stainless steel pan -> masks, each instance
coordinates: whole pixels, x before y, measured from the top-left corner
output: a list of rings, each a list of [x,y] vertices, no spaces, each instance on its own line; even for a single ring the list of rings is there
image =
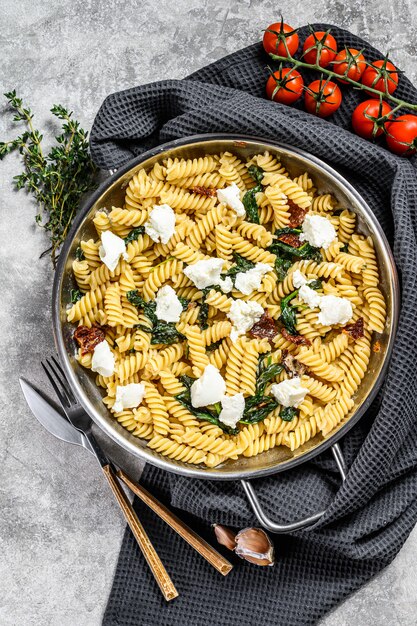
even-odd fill
[[[287,526],[277,523],[268,518],[262,509],[252,485],[249,480],[290,469],[331,448],[343,480],[345,476],[344,460],[337,442],[361,417],[370,405],[382,383],[392,349],[399,311],[399,286],[394,260],[385,236],[372,211],[355,189],[337,172],[321,160],[301,150],[282,144],[245,136],[219,135],[203,135],[177,140],[150,150],[128,163],[107,179],[88,201],[78,216],[60,255],[53,288],[53,322],[56,345],[69,380],[82,405],[97,425],[124,449],[145,461],[171,472],[195,478],[215,480],[240,480],[252,506],[261,524],[274,532],[285,532],[306,526],[319,519],[323,511]],[[385,332],[379,338],[382,347],[380,353],[372,353],[368,371],[355,397],[355,405],[344,421],[326,439],[319,435],[294,452],[280,447],[254,457],[230,461],[217,468],[196,467],[165,457],[146,447],[146,442],[136,438],[114,420],[102,401],[102,391],[96,386],[92,375],[78,364],[75,358],[75,345],[72,338],[73,328],[66,322],[66,309],[70,300],[70,290],[74,287],[71,266],[79,240],[96,236],[92,220],[97,210],[114,206],[123,206],[124,191],[129,180],[135,172],[143,167],[147,168],[163,157],[182,157],[191,158],[226,150],[247,157],[266,150],[277,155],[293,176],[308,171],[320,192],[331,192],[342,205],[357,213],[359,231],[373,237],[378,258],[381,277],[381,287],[387,302],[387,320]]]

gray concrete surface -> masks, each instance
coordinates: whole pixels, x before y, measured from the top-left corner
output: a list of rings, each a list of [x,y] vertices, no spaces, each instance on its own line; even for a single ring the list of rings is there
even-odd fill
[[[35,208],[23,192],[12,192],[10,179],[19,171],[17,158],[10,157],[0,165],[1,242],[0,253],[1,299],[0,430],[0,623],[4,626],[92,626],[99,625],[108,595],[124,526],[121,516],[93,459],[82,450],[56,441],[37,424],[24,403],[17,380],[21,374],[44,386],[44,380],[38,359],[52,350],[50,298],[53,273],[48,258],[39,260],[39,255],[48,244],[44,233],[34,226]],[[382,50],[388,50],[396,63],[416,82],[417,5],[411,0],[355,0],[294,3],[287,7],[272,0],[193,0],[124,2],[120,0],[47,0],[43,2],[3,0],[0,16],[1,66],[1,92],[15,87],[36,112],[41,129],[49,119],[48,110],[55,101],[68,105],[88,128],[103,98],[110,92],[153,80],[182,76],[211,61],[259,39],[262,28],[283,14],[293,26],[319,20],[333,22],[364,36]],[[393,564],[324,619],[323,626],[392,626],[417,624],[417,581],[414,568],[417,557],[417,531],[413,533]],[[1,106],[0,137],[11,136],[13,129]]]

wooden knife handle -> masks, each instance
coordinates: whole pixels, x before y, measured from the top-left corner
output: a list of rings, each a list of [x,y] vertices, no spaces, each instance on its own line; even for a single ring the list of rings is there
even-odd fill
[[[126,474],[122,470],[118,470],[117,475],[129,488],[163,520],[176,532],[219,572],[225,576],[230,572],[233,567],[231,563],[194,531],[181,520],[143,487],[135,482]]]
[[[139,520],[128,498],[122,488],[111,466],[109,464],[102,466],[103,472],[123,513],[126,520],[146,560],[165,599],[169,601],[177,597],[178,593],[173,583],[160,559],[147,534]]]

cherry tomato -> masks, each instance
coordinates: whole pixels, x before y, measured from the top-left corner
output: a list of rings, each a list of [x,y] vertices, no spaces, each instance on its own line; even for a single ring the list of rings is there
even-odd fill
[[[380,118],[382,118],[390,113],[392,109],[385,101],[379,101],[375,99],[368,99],[357,106],[353,112],[352,117],[352,126],[355,133],[360,136],[367,139],[371,139],[382,134],[388,121]]]
[[[317,31],[308,36],[305,41],[303,47],[303,59],[306,63],[315,64],[317,59],[317,52],[319,52],[318,63],[321,67],[326,67],[335,59],[337,52],[337,43],[334,37],[329,33],[322,31]]]
[[[333,71],[342,76],[344,75],[358,82],[366,67],[366,63],[365,58],[361,52],[353,48],[346,48],[339,52],[332,63],[333,67]],[[337,79],[342,83],[347,84],[349,83],[341,78]]]
[[[401,154],[409,156],[413,154],[417,151],[417,116],[409,114],[404,114],[388,124],[386,139],[389,149],[397,154]]]
[[[277,102],[288,105],[294,103],[302,95],[304,84],[303,79],[299,72],[294,69],[288,68],[283,68],[273,73],[269,78],[266,84],[266,93],[268,98]]]
[[[263,38],[263,45],[265,52],[287,57],[288,55],[284,42],[285,38],[286,45],[291,56],[295,54],[298,48],[299,42],[299,38],[295,29],[282,21],[279,23],[273,23],[265,30]]]
[[[373,61],[364,71],[361,80],[364,85],[378,90],[384,92],[388,91],[391,95],[395,91],[398,85],[398,74],[394,65],[386,59]],[[377,95],[365,90],[370,96],[377,97]]]
[[[305,107],[308,112],[319,116],[320,117],[327,117],[337,111],[340,106],[342,99],[342,95],[340,89],[336,83],[325,80],[315,80],[307,87],[305,95]]]

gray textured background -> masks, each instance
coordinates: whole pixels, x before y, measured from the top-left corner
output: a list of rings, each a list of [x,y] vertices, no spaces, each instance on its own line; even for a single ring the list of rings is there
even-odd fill
[[[0,366],[1,383],[0,502],[0,625],[94,626],[100,624],[111,583],[124,526],[120,514],[93,459],[82,450],[59,442],[42,430],[25,405],[17,382],[20,374],[44,386],[38,359],[52,350],[50,298],[53,275],[49,260],[37,258],[47,244],[46,236],[34,225],[35,208],[23,192],[12,192],[10,179],[19,171],[17,158],[10,157],[0,166],[2,319],[0,330],[3,357]],[[411,0],[342,0],[295,3],[288,8],[271,0],[193,0],[124,2],[120,0],[70,0],[33,2],[28,0],[3,0],[0,16],[1,66],[1,92],[15,88],[36,111],[38,124],[44,129],[50,118],[48,111],[53,103],[68,105],[88,129],[103,98],[110,92],[154,80],[181,77],[218,58],[259,39],[263,28],[284,13],[287,22],[295,26],[314,21],[334,22],[366,38],[378,48],[389,51],[394,61],[416,83],[417,4]],[[413,533],[393,564],[324,619],[324,626],[348,626],[413,625],[417,623],[417,581],[414,568],[417,557],[417,531]],[[14,130],[1,104],[0,113],[0,138],[9,137]]]

